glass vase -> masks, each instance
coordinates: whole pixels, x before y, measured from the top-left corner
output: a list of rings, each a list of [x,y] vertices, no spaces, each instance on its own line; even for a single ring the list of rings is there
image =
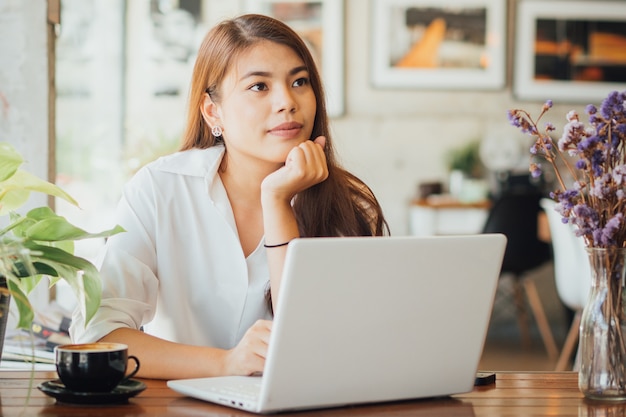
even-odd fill
[[[588,301],[583,310],[580,328],[580,356],[579,389],[589,399],[609,401],[626,401],[626,308],[624,285],[626,258],[626,248],[587,248],[591,274],[591,287]]]

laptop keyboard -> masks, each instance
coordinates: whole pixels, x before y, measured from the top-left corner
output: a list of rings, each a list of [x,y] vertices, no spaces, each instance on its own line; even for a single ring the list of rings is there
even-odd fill
[[[211,387],[211,391],[226,397],[235,397],[252,401],[257,401],[260,391],[261,386],[260,381],[256,381],[248,383],[234,383],[230,385],[225,385],[218,387]]]

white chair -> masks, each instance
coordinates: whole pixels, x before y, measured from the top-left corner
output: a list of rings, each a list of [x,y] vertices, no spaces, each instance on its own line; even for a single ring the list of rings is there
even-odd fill
[[[579,336],[579,328],[583,308],[586,303],[590,289],[591,279],[587,253],[585,249],[583,238],[575,235],[573,226],[562,223],[562,216],[554,210],[555,203],[552,199],[543,198],[540,203],[547,216],[551,237],[553,250],[555,281],[557,292],[563,303],[576,313],[569,330],[556,366],[557,371],[565,370],[568,362],[571,357]]]

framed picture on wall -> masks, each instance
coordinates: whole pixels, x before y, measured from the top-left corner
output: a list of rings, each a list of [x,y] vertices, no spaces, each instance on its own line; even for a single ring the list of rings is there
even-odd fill
[[[520,99],[539,100],[550,99],[571,102],[591,103],[603,99],[611,91],[616,90],[621,91],[626,90],[626,3],[613,1],[582,2],[578,1],[536,1],[522,0],[517,4],[516,39],[513,86],[515,96]]]
[[[344,0],[245,0],[245,11],[265,14],[277,18],[291,26],[306,42],[320,70],[327,98],[327,109],[329,116],[334,117],[342,115],[344,110]]]
[[[502,0],[372,0],[371,17],[372,26],[371,79],[374,86],[384,88],[465,89],[499,89],[505,85],[506,2]]]

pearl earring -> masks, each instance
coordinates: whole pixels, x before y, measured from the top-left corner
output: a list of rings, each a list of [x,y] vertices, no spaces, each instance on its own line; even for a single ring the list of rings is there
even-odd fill
[[[221,137],[223,133],[223,131],[221,127],[216,125],[211,128],[211,131],[214,137],[217,138]]]

